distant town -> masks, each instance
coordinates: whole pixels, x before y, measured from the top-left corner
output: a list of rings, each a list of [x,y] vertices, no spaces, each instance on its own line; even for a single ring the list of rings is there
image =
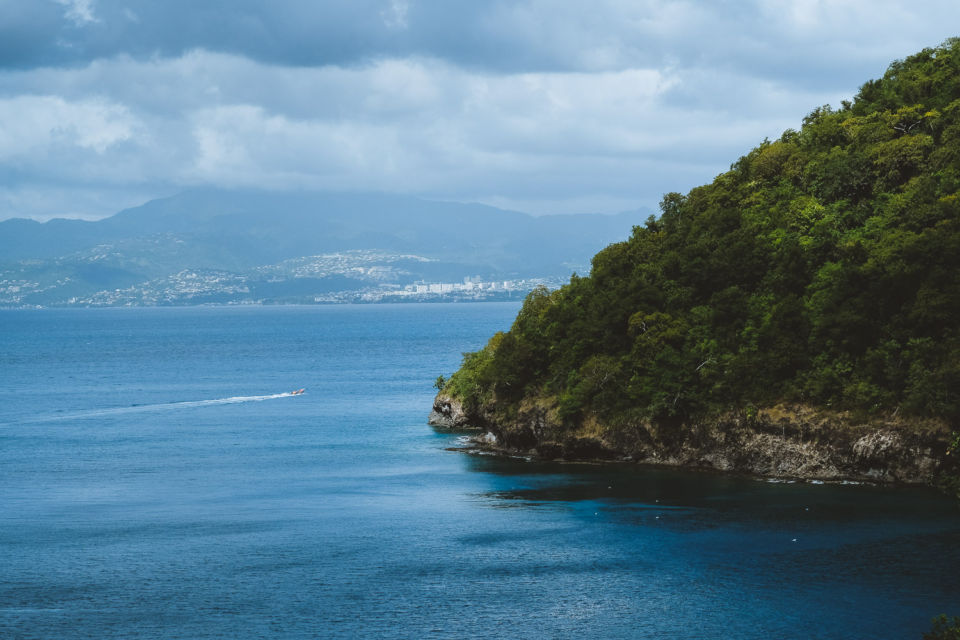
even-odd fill
[[[384,285],[373,291],[364,291],[358,301],[371,302],[408,301],[413,302],[447,300],[478,301],[522,297],[538,286],[545,286],[549,288],[557,288],[562,284],[558,278],[537,278],[495,281],[484,281],[465,278],[463,282],[453,283],[419,283],[404,285]],[[328,302],[332,300],[325,296],[316,296],[314,302]]]
[[[14,307],[70,306],[93,307],[193,305],[200,304],[252,305],[259,304],[331,304],[360,303],[486,301],[521,299],[538,286],[557,288],[564,283],[560,278],[526,278],[495,280],[467,277],[460,282],[368,283],[364,286],[319,292],[309,291],[316,279],[300,276],[282,278],[274,276],[256,277],[215,270],[183,270],[175,274],[127,287],[98,291],[44,304],[28,303],[26,297],[69,282],[62,281],[46,284],[26,279],[0,279],[0,306]]]

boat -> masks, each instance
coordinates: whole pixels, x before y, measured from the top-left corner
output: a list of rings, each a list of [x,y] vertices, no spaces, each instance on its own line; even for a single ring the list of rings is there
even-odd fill
[[[298,390],[296,390],[291,392],[291,395],[300,395],[304,393],[306,389],[302,388]]]

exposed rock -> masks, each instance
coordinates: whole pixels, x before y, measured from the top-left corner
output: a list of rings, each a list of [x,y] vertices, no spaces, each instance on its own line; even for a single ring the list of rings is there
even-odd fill
[[[478,443],[490,447],[495,447],[497,444],[497,439],[495,434],[491,432],[486,432],[476,437],[475,440]]]
[[[912,423],[897,418],[858,421],[847,414],[801,405],[779,405],[754,412],[732,412],[707,421],[671,425],[639,424],[610,426],[588,416],[574,427],[558,419],[554,402],[548,398],[526,399],[510,417],[491,406],[467,413],[457,400],[441,393],[435,401],[430,423],[449,428],[479,427],[485,434],[476,446],[513,455],[536,455],[545,459],[588,460],[628,460],[648,464],[697,467],[769,477],[815,480],[850,480],[893,483],[930,484],[952,461],[947,455],[950,428],[940,422]]]
[[[459,400],[441,392],[434,399],[433,409],[428,418],[428,424],[437,427],[448,429],[478,429],[479,425],[471,424],[471,420],[467,416],[462,404]]]

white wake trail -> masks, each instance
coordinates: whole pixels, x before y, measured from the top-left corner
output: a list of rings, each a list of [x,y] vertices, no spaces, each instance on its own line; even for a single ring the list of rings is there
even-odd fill
[[[12,426],[16,424],[30,424],[120,415],[181,409],[262,401],[290,397],[295,397],[302,394],[288,392],[264,395],[246,396],[234,396],[225,398],[161,403],[79,411],[54,415],[42,416],[7,423],[0,426]]]

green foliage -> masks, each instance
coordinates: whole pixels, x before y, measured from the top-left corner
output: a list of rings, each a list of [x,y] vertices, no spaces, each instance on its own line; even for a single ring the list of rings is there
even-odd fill
[[[492,364],[495,352],[504,335],[503,331],[498,333],[489,340],[487,345],[481,351],[464,353],[460,369],[453,374],[445,386],[445,390],[455,397],[462,399],[468,409],[491,399],[493,388],[496,382],[492,374]]]
[[[446,385],[447,381],[443,375],[439,375],[432,386],[439,391],[442,391]]]
[[[960,617],[949,618],[945,615],[941,615],[933,618],[931,631],[923,634],[923,640],[960,640]]]
[[[804,119],[801,131],[787,131],[776,142],[765,141],[708,185],[663,196],[660,216],[634,228],[629,240],[611,245],[593,257],[591,277],[574,277],[561,290],[531,292],[509,332],[496,334],[482,351],[469,354],[446,388],[470,403],[493,403],[508,409],[527,396],[556,396],[561,417],[573,425],[588,412],[612,420],[641,417],[666,424],[731,408],[756,407],[783,400],[797,400],[870,414],[885,412],[960,420],[960,99],[960,40],[955,39],[892,64],[883,78],[865,83],[856,98],[838,110],[820,106]]]

